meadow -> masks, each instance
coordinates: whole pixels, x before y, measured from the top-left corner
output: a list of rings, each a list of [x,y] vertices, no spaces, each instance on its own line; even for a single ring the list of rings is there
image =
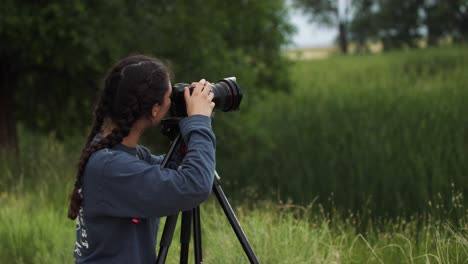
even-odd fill
[[[218,171],[223,178],[223,186],[254,249],[262,263],[468,263],[467,193],[468,189],[468,127],[466,117],[468,110],[468,48],[459,47],[436,50],[405,51],[369,56],[333,57],[324,60],[298,61],[291,64],[293,89],[277,93],[266,93],[249,101],[247,89],[245,110],[227,117],[221,116],[215,125],[218,141]],[[20,127],[20,160],[2,159],[0,163],[0,263],[73,263],[74,223],[66,218],[68,193],[73,183],[79,147],[82,140],[60,142],[54,135],[40,135]],[[205,263],[248,263],[241,248],[216,202],[212,198],[201,207]],[[174,239],[168,263],[178,263],[178,239]]]
[[[394,52],[368,56],[333,57],[328,59],[296,61],[292,66],[291,77],[293,82],[292,89],[283,93],[266,93],[255,102],[249,102],[250,111],[238,114],[232,123],[235,135],[219,135],[219,169],[233,192],[249,185],[250,190],[240,196],[247,197],[249,193],[254,194],[248,200],[266,197],[306,205],[317,199],[320,203],[345,210],[349,209],[374,216],[396,216],[422,214],[433,211],[431,204],[440,203],[445,207],[446,213],[456,219],[463,214],[453,202],[456,197],[468,195],[468,125],[466,115],[468,111],[468,48],[452,48]],[[231,162],[234,155],[237,162]],[[467,204],[458,198],[457,202]]]

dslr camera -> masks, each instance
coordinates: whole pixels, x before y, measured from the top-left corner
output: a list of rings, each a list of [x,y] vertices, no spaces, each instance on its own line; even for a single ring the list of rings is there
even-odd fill
[[[212,84],[212,89],[211,91],[214,95],[213,102],[215,102],[215,110],[219,110],[225,112],[233,111],[238,110],[242,99],[242,94],[239,86],[236,80],[236,77],[228,77],[230,78],[225,78],[216,83]],[[170,116],[174,118],[182,118],[187,116],[186,106],[185,102],[184,93],[184,87],[190,86],[190,84],[184,83],[177,83],[172,86],[171,102],[171,106],[169,112]],[[190,93],[192,93],[194,87],[190,87]]]

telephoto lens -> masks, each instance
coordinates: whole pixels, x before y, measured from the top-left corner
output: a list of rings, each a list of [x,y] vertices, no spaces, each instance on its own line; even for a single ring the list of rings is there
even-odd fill
[[[216,83],[213,84],[212,88],[212,92],[214,95],[213,102],[215,102],[215,110],[219,110],[225,112],[234,111],[238,110],[242,99],[242,94],[239,86],[236,80],[236,77],[228,77],[230,78],[225,78]],[[175,83],[172,88],[173,88],[171,96],[171,106],[169,112],[172,117],[185,117],[187,116],[185,100],[184,95],[184,87],[191,86],[186,83]],[[193,90],[193,87],[190,87],[190,94]]]

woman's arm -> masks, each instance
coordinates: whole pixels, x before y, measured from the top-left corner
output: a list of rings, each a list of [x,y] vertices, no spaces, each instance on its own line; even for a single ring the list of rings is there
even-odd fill
[[[151,155],[150,160],[151,158],[150,163],[152,165],[160,165],[162,162],[165,156],[165,154],[157,156],[153,154],[149,154]]]
[[[179,123],[180,131],[187,145],[187,153],[177,170],[162,168],[158,165],[151,165],[145,162],[120,151],[104,150],[99,152],[89,161],[85,177],[84,195],[85,199],[85,210],[88,216],[97,215],[106,215],[119,217],[140,218],[169,215],[194,208],[207,199],[210,195],[213,182],[215,167],[215,137],[211,128],[211,121],[209,117],[200,115],[195,115],[186,118]]]

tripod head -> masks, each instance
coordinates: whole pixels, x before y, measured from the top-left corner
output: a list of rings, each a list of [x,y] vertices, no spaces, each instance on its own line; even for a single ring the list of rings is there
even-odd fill
[[[178,122],[184,118],[176,117],[174,117],[172,118],[163,119],[161,122],[161,130],[162,134],[168,137],[171,141],[175,139],[179,133],[180,131],[178,124],[180,123]]]
[[[161,121],[161,130],[162,134],[168,137],[172,142],[179,134],[180,130],[178,125],[180,121],[184,119],[186,117],[169,117],[171,118],[166,118]],[[215,112],[213,111],[210,118],[213,119],[215,115]]]

